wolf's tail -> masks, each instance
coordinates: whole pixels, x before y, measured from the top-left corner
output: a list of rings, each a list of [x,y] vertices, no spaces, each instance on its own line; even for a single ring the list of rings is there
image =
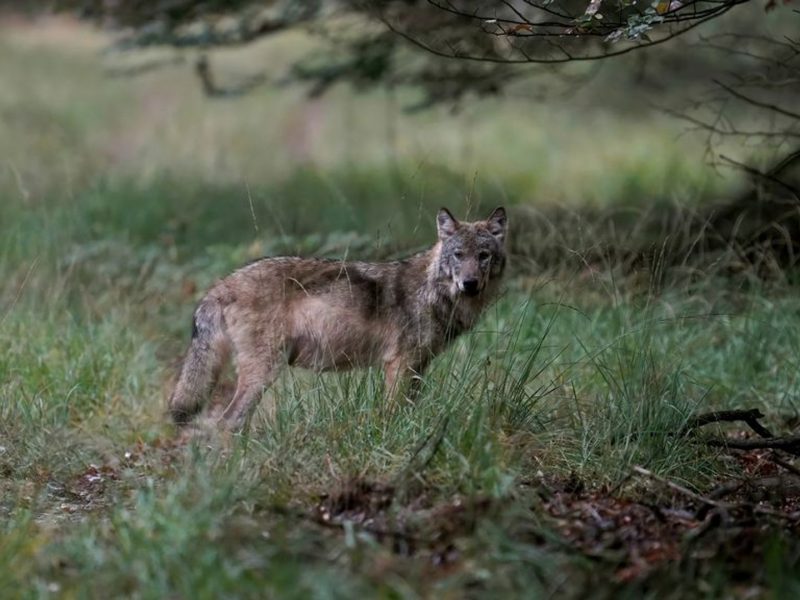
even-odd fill
[[[229,349],[228,337],[225,331],[223,314],[221,305],[214,299],[206,298],[200,304],[194,314],[191,343],[185,357],[177,383],[168,403],[169,411],[174,422],[180,425],[188,423],[203,407],[215,386]]]

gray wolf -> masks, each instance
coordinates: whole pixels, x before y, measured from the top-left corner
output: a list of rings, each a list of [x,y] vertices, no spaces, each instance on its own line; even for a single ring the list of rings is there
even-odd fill
[[[214,285],[201,300],[194,314],[191,342],[168,407],[176,424],[187,424],[204,406],[226,361],[233,355],[238,378],[235,394],[223,412],[220,423],[231,430],[240,428],[284,364],[322,371],[381,365],[384,370],[386,396],[413,395],[427,366],[450,342],[473,326],[488,303],[496,296],[506,261],[505,241],[508,217],[500,206],[484,221],[460,222],[444,207],[437,214],[438,241],[431,248],[403,260],[379,263],[288,257],[263,258],[237,270]]]

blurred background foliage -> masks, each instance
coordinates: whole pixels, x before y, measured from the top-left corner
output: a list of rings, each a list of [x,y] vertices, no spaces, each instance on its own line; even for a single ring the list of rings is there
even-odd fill
[[[791,6],[747,3],[684,33],[682,22],[651,21],[648,31],[611,35],[628,27],[628,16],[598,40],[596,24],[579,24],[589,8],[572,2],[556,8],[576,21],[569,27],[547,26],[561,36],[515,40],[539,27],[511,23],[526,16],[531,24],[548,9],[529,3],[481,3],[482,23],[458,13],[458,3],[110,2],[75,1],[3,6],[0,45],[0,123],[2,255],[12,285],[4,286],[4,303],[11,304],[22,281],[50,278],[49,264],[95,288],[129,290],[158,274],[163,289],[185,289],[190,297],[209,276],[266,253],[391,258],[428,244],[433,230],[430,216],[440,204],[471,217],[502,203],[512,207],[514,269],[537,282],[556,274],[612,272],[649,285],[670,273],[712,272],[784,279],[797,255],[798,120],[792,104],[798,88],[798,49],[792,26],[799,17]],[[436,55],[396,33],[413,17],[441,26],[409,28],[425,45],[442,43],[436,31],[453,28],[493,43],[489,61]],[[555,55],[538,47],[563,41],[577,59],[555,64],[535,62]],[[353,62],[377,68],[368,78],[328,69]],[[490,95],[469,87],[481,78],[476,68],[498,79]],[[377,45],[391,58],[373,61],[373,36],[392,38]],[[444,80],[416,76],[428,72],[446,76],[448,93],[437,91]],[[676,16],[701,7],[675,5]],[[189,264],[199,265],[191,276],[182,270]]]

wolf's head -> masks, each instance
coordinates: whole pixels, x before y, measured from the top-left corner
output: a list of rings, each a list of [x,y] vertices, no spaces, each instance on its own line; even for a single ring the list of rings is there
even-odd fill
[[[452,298],[461,295],[475,298],[494,280],[500,277],[504,269],[506,257],[504,242],[507,228],[507,221],[505,209],[498,206],[485,221],[460,222],[445,208],[440,209],[437,218],[437,228],[440,245],[437,278],[442,282],[447,284]]]

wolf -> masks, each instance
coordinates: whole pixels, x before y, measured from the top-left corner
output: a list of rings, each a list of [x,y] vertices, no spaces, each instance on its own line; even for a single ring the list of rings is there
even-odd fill
[[[459,222],[446,207],[439,210],[436,221],[438,240],[431,248],[402,260],[378,263],[291,257],[267,257],[248,264],[216,283],[200,301],[193,315],[191,341],[168,405],[174,423],[184,426],[203,409],[227,360],[233,355],[237,376],[236,390],[219,421],[221,427],[236,430],[241,428],[265,391],[286,364],[321,372],[371,366],[383,367],[386,397],[413,397],[429,361],[475,324],[484,308],[496,297],[506,264],[507,215],[503,207],[496,208],[485,221]]]

